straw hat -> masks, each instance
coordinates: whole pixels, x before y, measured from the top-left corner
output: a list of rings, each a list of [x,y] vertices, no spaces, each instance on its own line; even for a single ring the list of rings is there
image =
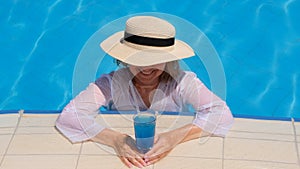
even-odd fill
[[[136,16],[127,20],[126,25],[125,31],[118,32],[109,37],[100,44],[101,48],[107,53],[116,59],[131,65],[140,66],[147,66],[162,63],[168,62],[194,56],[193,49],[189,45],[182,41],[175,39],[175,29],[173,25],[166,21],[156,17],[150,16]]]

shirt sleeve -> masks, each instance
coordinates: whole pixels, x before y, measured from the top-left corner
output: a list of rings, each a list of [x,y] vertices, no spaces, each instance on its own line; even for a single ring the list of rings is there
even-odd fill
[[[105,97],[99,88],[94,83],[90,83],[88,87],[67,104],[61,113],[56,121],[56,128],[64,135],[73,143],[84,141],[89,139],[93,137],[103,130],[106,127],[99,125],[101,124],[96,123],[95,119],[99,111],[99,108],[106,103]]]
[[[210,133],[214,135],[224,137],[232,126],[234,120],[231,112],[226,103],[212,92],[197,78],[195,74],[191,72],[187,72],[180,83],[180,93],[182,96],[184,102],[192,105],[196,111],[196,115],[193,121],[193,124],[199,127],[206,132]]]

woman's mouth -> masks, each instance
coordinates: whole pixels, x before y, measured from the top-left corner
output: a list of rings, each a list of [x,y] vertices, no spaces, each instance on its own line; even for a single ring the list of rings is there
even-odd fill
[[[142,73],[144,75],[149,75],[153,73],[155,71],[153,70],[143,70],[139,72]]]

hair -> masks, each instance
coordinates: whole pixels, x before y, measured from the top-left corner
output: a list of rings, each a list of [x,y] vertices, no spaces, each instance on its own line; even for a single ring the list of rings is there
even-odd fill
[[[167,62],[165,68],[164,72],[160,75],[160,80],[166,82],[173,79],[174,80],[176,80],[180,73],[180,66],[178,61],[176,59],[175,61]],[[126,67],[130,66],[128,64],[123,62],[119,60],[116,60],[116,63],[119,67],[120,65]]]

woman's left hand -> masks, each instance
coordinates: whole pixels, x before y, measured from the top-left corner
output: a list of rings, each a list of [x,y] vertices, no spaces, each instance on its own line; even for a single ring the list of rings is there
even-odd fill
[[[155,139],[154,144],[151,150],[145,154],[144,159],[148,166],[149,165],[154,164],[169,154],[171,151],[181,140],[178,139],[178,135],[175,134],[174,131],[170,131],[170,132],[161,133],[156,136]]]
[[[147,164],[148,165],[153,164],[157,162],[169,154],[174,147],[179,144],[190,140],[195,139],[200,137],[202,132],[202,129],[192,124],[187,124],[187,125],[171,131],[162,133],[157,135],[155,138],[154,145],[152,149],[144,155],[144,159]]]

